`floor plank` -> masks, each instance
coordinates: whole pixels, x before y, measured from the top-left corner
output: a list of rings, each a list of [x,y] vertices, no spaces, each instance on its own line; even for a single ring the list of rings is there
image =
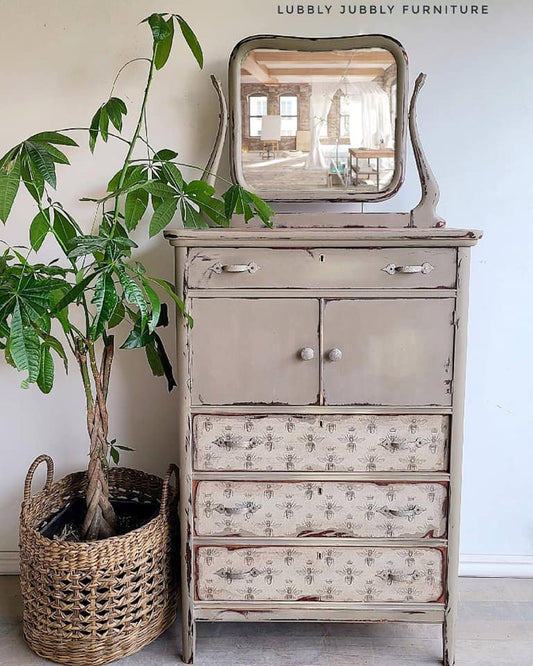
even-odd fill
[[[411,624],[366,624],[226,623],[199,624],[196,666],[435,666],[441,662],[441,631],[439,626]],[[473,579],[461,578],[460,583],[461,598],[459,612],[457,656],[456,666],[533,666],[533,580],[515,579]],[[5,666],[43,666],[51,663],[34,655],[23,641],[20,621],[22,609],[18,578],[13,576],[0,577],[0,665]],[[177,622],[166,634],[141,652],[120,661],[121,666],[174,666],[180,663],[179,627]]]

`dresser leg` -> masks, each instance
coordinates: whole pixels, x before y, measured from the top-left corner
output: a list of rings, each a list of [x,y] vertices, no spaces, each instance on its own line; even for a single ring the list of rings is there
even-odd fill
[[[443,662],[444,666],[454,666],[455,662],[456,619],[456,613],[448,609],[445,618],[445,620],[442,626],[443,646]]]
[[[194,659],[196,640],[196,626],[194,621],[190,612],[182,620],[182,661],[187,664],[192,664]]]

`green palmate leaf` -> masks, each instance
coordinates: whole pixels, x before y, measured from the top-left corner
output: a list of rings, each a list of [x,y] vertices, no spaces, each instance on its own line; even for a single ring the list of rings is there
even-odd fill
[[[185,228],[207,228],[209,225],[198,210],[186,199],[182,198],[180,201],[180,211]]]
[[[177,199],[173,197],[174,198],[165,199],[157,208],[154,213],[150,222],[149,231],[149,236],[153,237],[168,225],[173,218],[177,208]]]
[[[210,185],[206,182],[202,180],[192,180],[186,185],[185,190],[187,194],[195,195],[196,194],[205,194],[209,196],[214,195],[216,191],[214,187]]]
[[[39,144],[50,156],[54,162],[62,164],[70,164],[69,160],[65,154],[51,144],[43,142],[39,143]]]
[[[96,313],[90,330],[90,334],[93,340],[97,339],[103,331],[106,323],[110,319],[114,312],[118,302],[118,296],[116,292],[114,282],[111,276],[107,273],[103,273],[98,279],[95,286],[94,295],[91,302],[96,306]]]
[[[109,452],[112,459],[115,464],[118,465],[119,463],[120,455],[118,450],[112,445],[111,445],[109,449]]]
[[[84,256],[98,252],[102,253],[105,251],[108,241],[106,237],[87,235],[74,237],[71,242],[72,248],[68,254],[69,258],[74,258],[80,256]]]
[[[127,194],[125,202],[124,217],[124,222],[128,231],[132,231],[137,227],[138,223],[146,211],[148,204],[148,192],[144,189],[139,189]]]
[[[67,306],[78,298],[85,290],[91,282],[99,273],[94,272],[79,281],[76,285],[66,292],[62,298],[51,308],[51,316],[56,316],[60,311],[64,310]]]
[[[224,227],[229,227],[229,221],[225,214],[225,206],[223,201],[200,192],[191,197],[201,210],[203,212],[219,226]]]
[[[38,251],[42,245],[46,236],[51,229],[49,214],[48,210],[42,210],[36,215],[31,224],[30,229],[30,243],[33,250]]]
[[[148,22],[152,31],[154,45],[168,37],[170,33],[168,25],[164,18],[162,14],[155,13],[146,18],[141,22]]]
[[[145,183],[138,185],[146,190],[151,194],[163,199],[176,196],[176,192],[173,188],[166,184],[162,182],[154,180],[150,180]]]
[[[110,119],[115,128],[120,132],[122,128],[122,116],[127,114],[127,108],[124,102],[120,99],[115,97],[111,97],[105,105],[104,105]]]
[[[152,313],[150,318],[148,322],[148,331],[151,333],[158,326],[160,321],[161,307],[161,303],[158,294],[151,287],[146,280],[143,280],[143,284],[146,294],[148,297],[152,309]]]
[[[41,349],[40,369],[37,381],[38,386],[43,393],[47,394],[52,390],[54,379],[54,362],[48,346],[43,345]]]
[[[260,198],[244,189],[239,185],[233,185],[222,195],[225,202],[225,212],[228,219],[235,213],[244,215],[246,223],[257,214],[267,226],[271,226],[270,218],[274,213],[273,209]]]
[[[260,198],[251,192],[246,192],[249,198],[257,215],[263,222],[267,226],[272,227],[273,223],[271,222],[270,218],[275,215],[275,212],[270,205]]]
[[[177,166],[170,162],[164,162],[161,167],[161,175],[166,181],[170,185],[179,191],[182,191],[184,187],[184,182],[183,177],[180,171]]]
[[[21,174],[25,187],[34,200],[39,204],[44,194],[44,179],[36,166],[28,156],[24,153],[21,159]]]
[[[169,161],[175,159],[178,155],[178,153],[170,149],[162,149],[155,153],[153,157],[153,161]]]
[[[169,57],[172,45],[174,34],[173,18],[171,17],[165,22],[170,33],[161,40],[156,41],[154,51],[154,63],[157,70],[160,70],[166,63]]]
[[[18,145],[10,149],[0,160],[0,172],[9,173],[10,169],[11,169],[16,158],[19,156],[22,143]],[[173,157],[169,159],[174,159]]]
[[[225,203],[225,212],[227,219],[231,218],[234,213],[241,214],[243,209],[241,195],[241,189],[238,185],[234,185],[229,188],[222,196]]]
[[[60,145],[72,146],[76,147],[79,145],[73,139],[65,135],[58,132],[42,132],[29,137],[29,141],[33,141],[50,143]]]
[[[76,235],[76,228],[68,217],[56,208],[54,211],[54,221],[52,227],[54,234],[56,237],[63,250],[67,254],[72,248],[72,242]]]
[[[68,372],[68,358],[66,354],[65,350],[63,346],[59,340],[50,334],[43,331],[38,331],[39,336],[42,338],[43,342],[48,348],[52,349],[56,352],[63,362],[65,368],[65,372]]]
[[[164,370],[162,362],[160,357],[156,349],[155,341],[153,339],[145,345],[145,351],[147,359],[153,375],[158,377],[164,375]]]
[[[22,385],[25,389],[31,383],[36,383],[40,370],[40,361],[41,351],[38,337],[33,328],[24,324],[19,304],[17,303],[12,313],[11,326],[11,332],[9,340],[9,353],[17,369],[21,371],[25,370],[29,373],[27,379],[23,381]]]
[[[190,27],[184,19],[180,16],[176,15],[176,18],[180,26],[181,31],[190,49],[198,63],[201,69],[203,66],[203,54],[200,45],[196,36]]]
[[[112,315],[109,320],[107,325],[109,329],[113,328],[120,324],[123,320],[125,316],[125,309],[122,303],[118,302],[116,307]]]
[[[158,334],[154,332],[153,337],[156,352],[159,357],[162,368],[167,381],[168,390],[170,391],[177,385],[173,375],[172,366],[169,359],[165,349],[162,341]]]
[[[124,343],[121,345],[121,349],[131,349],[143,347],[151,341],[153,337],[153,333],[150,333],[146,327],[141,330],[141,321],[136,313],[129,313],[132,315],[135,322],[131,331]]]
[[[173,284],[165,280],[161,279],[153,278],[149,278],[151,282],[155,283],[165,290],[166,293],[170,296],[177,306],[180,311],[187,319],[189,325],[192,329],[193,324],[193,320],[191,316],[186,312],[183,300],[180,297],[177,293]]]
[[[136,183],[146,181],[148,177],[148,174],[143,165],[130,165],[126,170],[124,180],[123,187],[127,187]],[[109,182],[107,188],[107,192],[115,192],[119,189],[119,185],[122,175],[122,169],[115,174]]]
[[[94,150],[98,134],[98,132],[100,121],[101,109],[100,107],[94,115],[91,121],[89,132],[89,146],[92,153]]]
[[[10,162],[0,169],[0,220],[5,223],[9,215],[18,191],[21,175],[21,164],[19,156],[14,161]]]
[[[107,143],[108,137],[109,115],[108,116],[107,106],[103,105],[100,111],[99,130],[103,141]]]
[[[124,266],[119,266],[117,269],[117,273],[124,292],[124,296],[127,302],[137,306],[141,316],[140,323],[140,328],[141,332],[144,330],[148,316],[148,307],[141,289],[137,283],[126,272]]]
[[[23,149],[31,160],[33,166],[39,173],[43,180],[55,189],[56,185],[56,178],[55,165],[53,160],[47,151],[38,143],[33,143],[29,141],[25,141],[23,144]]]

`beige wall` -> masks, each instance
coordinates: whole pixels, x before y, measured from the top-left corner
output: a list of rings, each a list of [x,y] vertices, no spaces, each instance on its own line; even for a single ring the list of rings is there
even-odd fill
[[[528,69],[533,49],[527,27],[533,21],[533,9],[527,0],[490,0],[488,17],[425,17],[400,14],[402,3],[395,3],[393,16],[339,16],[340,2],[329,2],[331,15],[278,15],[278,3],[267,0],[218,0],[159,2],[143,0],[47,0],[0,0],[0,154],[24,137],[39,130],[84,125],[107,95],[116,70],[127,60],[145,54],[151,45],[147,27],[136,24],[153,11],[170,10],[182,13],[196,30],[206,53],[205,73],[199,75],[190,55],[179,45],[168,66],[157,75],[149,113],[152,144],[179,149],[184,161],[205,162],[216,126],[217,109],[207,76],[213,71],[226,81],[226,63],[233,44],[249,34],[267,33],[326,36],[376,32],[395,35],[409,51],[411,82],[420,69],[429,74],[420,102],[421,133],[442,189],[441,212],[451,225],[485,228],[486,237],[474,251],[473,263],[462,551],[477,556],[519,555],[533,564],[533,522],[529,505],[531,340],[533,336],[530,286],[533,282],[531,250],[533,212],[530,195],[533,103]],[[56,391],[48,397],[18,388],[20,377],[2,363],[0,367],[0,417],[2,424],[0,484],[0,552],[17,548],[17,520],[24,474],[31,460],[42,451],[53,455],[60,475],[85,466],[86,454],[82,396],[74,365],[67,379],[59,370]],[[143,351],[119,353],[114,370],[111,398],[111,434],[137,451],[124,457],[124,462],[160,473],[175,456],[174,396],[146,370]],[[88,230],[91,219],[88,205],[77,203],[77,198],[102,193],[107,175],[121,163],[123,146],[98,147],[95,160],[90,160],[86,149],[71,153],[73,169],[60,168],[61,195]],[[161,238],[143,244],[142,261],[165,277],[172,276],[172,254]],[[144,63],[135,63],[126,72],[115,90],[133,111],[138,106]],[[26,242],[32,207],[22,200],[1,237],[13,244]],[[418,200],[418,187],[410,158],[410,176],[398,196],[382,208],[406,209]],[[172,349],[173,330],[165,336]]]

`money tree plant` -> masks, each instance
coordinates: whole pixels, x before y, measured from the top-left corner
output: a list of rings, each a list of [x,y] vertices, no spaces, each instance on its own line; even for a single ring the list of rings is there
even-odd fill
[[[32,220],[28,220],[29,240],[28,248],[6,246],[0,257],[0,346],[8,363],[26,375],[21,385],[26,388],[35,383],[42,392],[50,393],[54,382],[54,365],[58,361],[68,368],[69,358],[77,365],[85,396],[87,428],[90,441],[86,514],[81,530],[82,540],[102,539],[116,533],[116,517],[110,501],[107,479],[110,458],[117,462],[119,446],[109,441],[107,400],[115,343],[112,331],[119,323],[127,327],[120,349],[144,348],[153,375],[165,377],[170,391],[175,385],[171,365],[156,327],[167,324],[167,308],[161,297],[172,300],[187,318],[184,305],[171,282],[151,275],[132,254],[137,246],[131,236],[140,223],[147,224],[150,237],[157,234],[179,215],[185,227],[228,226],[233,214],[243,214],[247,221],[257,214],[267,226],[273,212],[265,202],[237,185],[230,185],[220,197],[212,186],[201,178],[185,181],[175,151],[167,148],[155,150],[148,142],[146,112],[153,76],[168,62],[176,27],[201,68],[203,64],[202,50],[193,31],[181,15],[154,13],[145,20],[152,32],[152,55],[146,59],[148,71],[137,122],[131,138],[121,136],[123,120],[128,111],[124,101],[113,95],[97,109],[86,132],[91,153],[97,141],[120,140],[126,153],[122,167],[109,181],[106,197],[91,201],[90,230],[53,197],[56,186],[56,165],[69,165],[65,150],[78,146],[74,138],[81,128],[72,128],[36,133],[9,150],[0,160],[0,220],[7,222],[19,190],[25,187],[38,209]],[[61,255],[49,264],[37,260],[42,244],[51,236]],[[142,157],[136,156],[135,147],[142,147]]]

